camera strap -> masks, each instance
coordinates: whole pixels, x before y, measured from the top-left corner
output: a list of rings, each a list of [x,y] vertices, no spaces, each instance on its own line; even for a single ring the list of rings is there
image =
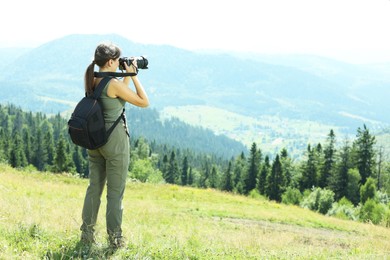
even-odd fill
[[[120,77],[135,76],[138,74],[136,73],[119,72],[94,72],[94,76],[98,78],[109,77]]]

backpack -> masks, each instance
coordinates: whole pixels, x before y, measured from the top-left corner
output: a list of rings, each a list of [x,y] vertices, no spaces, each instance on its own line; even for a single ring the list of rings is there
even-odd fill
[[[124,115],[124,110],[112,126],[106,131],[102,106],[98,100],[104,88],[111,79],[111,77],[104,77],[95,89],[92,95],[87,95],[78,102],[68,122],[68,132],[73,143],[84,148],[94,150],[106,144],[111,133]]]

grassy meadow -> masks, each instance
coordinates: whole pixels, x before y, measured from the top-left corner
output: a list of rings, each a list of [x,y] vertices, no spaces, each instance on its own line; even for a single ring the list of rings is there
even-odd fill
[[[89,248],[78,243],[80,232],[82,204],[88,180],[59,174],[18,171],[0,163],[0,259],[189,259],[387,259],[390,255],[390,228],[327,217],[298,207],[274,203],[264,199],[244,197],[212,190],[205,190],[169,185],[146,184],[129,182],[126,188],[124,203],[123,229],[127,242],[127,247],[114,252],[109,249],[106,239],[105,224],[105,194],[104,192],[98,220],[97,244]]]

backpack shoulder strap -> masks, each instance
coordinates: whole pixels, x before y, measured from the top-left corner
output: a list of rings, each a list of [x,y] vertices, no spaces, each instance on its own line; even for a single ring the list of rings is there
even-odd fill
[[[107,84],[112,78],[110,77],[104,77],[99,83],[96,87],[94,91],[93,96],[94,99],[98,99],[100,96],[104,88]]]
[[[127,129],[127,125],[125,113],[125,108],[123,108],[122,112],[115,122],[114,123],[107,131],[108,136],[109,136],[120,121],[122,119],[126,127],[126,132],[129,137],[130,137],[128,132]]]

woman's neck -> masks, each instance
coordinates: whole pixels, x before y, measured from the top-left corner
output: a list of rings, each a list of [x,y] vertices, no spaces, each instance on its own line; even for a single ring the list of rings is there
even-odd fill
[[[101,68],[100,67],[99,72],[114,72],[117,71],[112,68]]]

